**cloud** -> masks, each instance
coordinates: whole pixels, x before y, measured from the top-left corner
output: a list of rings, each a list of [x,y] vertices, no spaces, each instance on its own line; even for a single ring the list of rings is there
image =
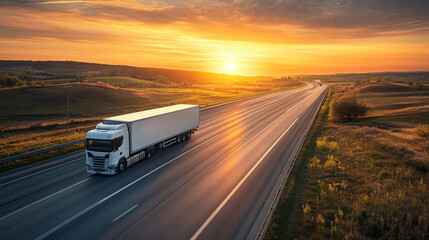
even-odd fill
[[[280,23],[296,24],[312,28],[336,28],[341,29],[372,28],[379,29],[379,31],[397,29],[402,29],[412,27],[428,27],[429,21],[429,14],[426,13],[429,8],[429,1],[423,0],[413,0],[409,1],[393,0],[361,0],[357,1],[349,0],[336,1],[330,0],[321,1],[317,0],[306,0],[284,1],[266,0],[268,1],[257,0],[241,1],[239,5],[243,15],[251,17],[251,21],[265,24]]]
[[[265,28],[261,33],[272,31],[276,36],[287,38],[299,34],[305,36],[317,33],[341,31],[344,35],[334,34],[333,38],[363,38],[381,35],[394,35],[409,34],[414,31],[418,32],[429,29],[429,15],[427,11],[429,7],[429,0],[361,0],[357,1],[351,0],[246,0],[180,1],[89,1],[63,0],[59,1],[23,0],[13,1],[0,1],[0,6],[4,9],[11,9],[7,14],[13,14],[21,9],[35,13],[39,12],[44,14],[60,12],[77,17],[91,18],[96,20],[133,21],[142,24],[159,25],[168,25],[179,23],[186,25],[190,31],[196,32],[208,37],[215,37],[222,33],[228,33],[232,27],[245,35],[241,37],[231,37],[241,41],[249,36],[254,39],[250,31],[243,31],[252,28],[261,30]],[[300,31],[291,32],[290,26],[300,26]],[[203,28],[207,25],[211,28]],[[298,41],[302,39],[298,37]]]
[[[196,70],[206,65],[205,70],[215,70],[206,67],[229,59],[231,54],[236,55],[236,59],[256,60],[248,65],[248,69],[265,68],[266,72],[277,71],[287,72],[291,70],[302,71],[303,66],[317,65],[322,69],[329,66],[319,64],[331,58],[331,69],[336,67],[333,63],[339,59],[342,64],[353,56],[360,56],[363,65],[368,65],[372,52],[379,53],[372,64],[386,61],[394,56],[405,56],[401,49],[415,57],[417,66],[427,66],[428,52],[422,44],[426,43],[429,35],[429,0],[243,0],[206,0],[202,1],[176,0],[155,1],[151,0],[0,0],[0,51],[5,58],[6,49],[10,56],[31,54],[48,58],[55,55],[57,59],[71,58],[78,61],[82,56],[89,55],[84,60],[105,62],[109,61],[130,64],[135,61],[145,61],[165,67],[175,67],[185,68],[192,64]],[[354,65],[358,60],[353,60],[347,65]],[[197,64],[198,62],[211,64]]]
[[[69,11],[77,10],[82,14],[91,15],[95,17],[120,18],[140,21],[145,23],[166,24],[177,21],[191,22],[203,18],[218,22],[236,22],[268,25],[279,24],[293,24],[311,27],[338,28],[343,29],[371,27],[381,29],[388,27],[403,28],[421,26],[427,26],[429,22],[429,15],[427,11],[429,7],[429,0],[358,0],[323,0],[249,0],[187,1],[106,1],[70,0],[52,1],[30,0],[15,0],[13,1],[0,1],[0,5],[26,8],[31,7],[38,10],[47,9],[55,10],[62,9],[61,5],[66,5]]]

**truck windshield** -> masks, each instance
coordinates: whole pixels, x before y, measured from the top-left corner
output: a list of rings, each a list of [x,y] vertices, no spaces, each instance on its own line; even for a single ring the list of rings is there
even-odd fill
[[[87,139],[87,150],[93,151],[106,152],[112,152],[113,148],[112,140],[103,140],[91,139]]]

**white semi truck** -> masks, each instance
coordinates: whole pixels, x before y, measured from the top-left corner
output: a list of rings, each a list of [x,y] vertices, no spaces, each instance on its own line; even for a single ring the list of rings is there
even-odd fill
[[[155,151],[173,144],[182,142],[189,139],[199,126],[199,105],[180,104],[171,106],[137,112],[103,119],[95,128],[87,133],[86,138],[86,164],[88,173],[111,175],[121,172],[144,158],[150,158]]]
[[[322,81],[320,79],[316,79],[315,81],[314,79],[314,83],[319,86],[322,86]]]

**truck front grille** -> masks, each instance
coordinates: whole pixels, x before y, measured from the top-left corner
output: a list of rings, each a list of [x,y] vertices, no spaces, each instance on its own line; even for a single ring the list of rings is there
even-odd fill
[[[108,163],[108,158],[100,157],[92,156],[94,157],[91,157],[92,162],[93,170],[98,171],[103,171],[107,169]]]

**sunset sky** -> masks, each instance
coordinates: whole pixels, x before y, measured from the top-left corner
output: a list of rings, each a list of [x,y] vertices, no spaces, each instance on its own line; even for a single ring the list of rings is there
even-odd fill
[[[67,60],[125,65],[193,70],[248,75],[274,75],[355,72],[395,71],[429,71],[429,0],[281,0],[235,0],[183,1],[178,0],[156,1],[147,0],[95,1],[58,1],[22,0],[6,1],[0,0],[0,60]]]

